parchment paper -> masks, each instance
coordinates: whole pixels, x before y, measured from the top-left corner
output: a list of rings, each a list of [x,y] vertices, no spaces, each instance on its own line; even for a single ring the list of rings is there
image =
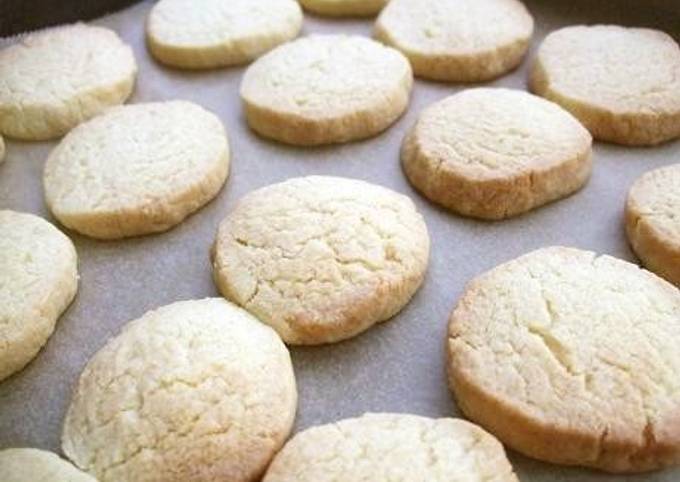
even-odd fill
[[[207,255],[218,224],[239,197],[253,189],[292,177],[317,173],[367,179],[411,196],[425,217],[433,242],[429,271],[422,289],[400,315],[352,340],[335,345],[313,348],[291,348],[300,394],[296,430],[372,411],[407,412],[435,417],[459,415],[445,382],[444,345],[448,315],[469,279],[495,265],[542,246],[558,244],[590,249],[633,261],[622,227],[622,208],[630,184],[646,170],[680,161],[680,141],[655,148],[626,148],[597,143],[595,147],[595,170],[589,185],[578,194],[513,220],[492,223],[469,220],[445,212],[422,198],[409,186],[401,171],[398,156],[402,137],[424,106],[460,90],[461,86],[416,81],[409,112],[387,132],[369,141],[315,149],[289,147],[260,139],[247,128],[239,105],[238,90],[244,67],[194,73],[162,68],[149,57],[144,44],[144,20],[152,4],[147,1],[95,22],[113,28],[134,47],[140,70],[133,102],[180,98],[194,101],[217,113],[228,128],[232,150],[232,172],[222,192],[212,203],[167,233],[116,242],[98,242],[69,232],[79,253],[80,288],[74,303],[61,319],[47,345],[26,369],[0,384],[0,447],[29,446],[59,451],[61,424],[74,383],[87,360],[125,323],[156,307],[183,299],[217,296]],[[661,28],[677,38],[680,34],[680,4],[676,1],[558,1],[535,0],[526,2],[537,21],[532,53],[548,31],[573,23],[613,23]],[[8,141],[6,161],[0,165],[0,207],[30,212],[52,219],[44,204],[41,178],[44,160],[55,143],[23,143]],[[616,481],[623,477],[543,464],[510,452],[513,464],[523,481]],[[304,32],[343,32],[370,35],[372,20],[330,20],[306,15]],[[490,84],[524,89],[528,61],[519,70]],[[680,481],[679,469],[626,478],[630,481]]]

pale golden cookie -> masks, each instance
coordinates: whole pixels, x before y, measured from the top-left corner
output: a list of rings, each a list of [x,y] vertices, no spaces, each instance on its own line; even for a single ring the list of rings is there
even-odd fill
[[[214,276],[220,292],[228,299],[244,307],[264,322],[275,328],[288,344],[318,344],[336,342],[356,335],[377,323],[391,318],[406,305],[423,281],[429,257],[429,237],[425,223],[410,199],[380,186],[345,178],[313,176],[293,179],[259,189],[245,196],[220,225],[213,251]]]
[[[300,4],[308,11],[316,14],[335,17],[354,16],[371,16],[376,14],[387,4],[389,0],[300,0]]]
[[[483,426],[510,447],[529,456],[553,463],[587,466],[618,473],[649,471],[680,463],[680,291],[669,283],[631,263],[611,257],[571,248],[551,247],[532,252],[481,275],[469,283],[450,319],[448,346],[449,381],[460,408],[469,418]]]
[[[404,170],[411,183],[429,199],[457,213],[484,219],[501,219],[520,214],[573,193],[585,184],[591,173],[591,135],[577,120],[557,105],[522,91],[494,88],[478,88],[466,90],[436,103],[425,109],[405,139],[402,148],[402,161]]]
[[[288,442],[275,458],[262,482],[354,482],[377,481],[406,482],[514,482],[518,480],[506,456],[502,446],[496,439],[477,426],[462,420],[448,418],[434,419],[404,414],[367,414],[359,418],[347,419],[331,424],[314,427],[299,433]]]
[[[605,25],[565,27],[548,35],[540,47],[530,75],[530,86],[532,91],[558,103],[575,115],[590,131],[595,139],[628,145],[654,145],[680,136],[680,47],[669,35],[656,30]]]
[[[52,152],[45,165],[44,182],[47,206],[62,224],[83,234],[102,239],[114,239],[164,231],[174,226],[207,203],[219,192],[228,175],[230,155],[226,132],[219,118],[197,105],[182,101],[169,101],[116,107],[78,127],[68,134]]]
[[[303,17],[301,9],[296,0],[201,0],[199,5],[193,0],[160,0],[151,10],[147,23],[147,38],[149,49],[155,58],[165,64],[181,68],[198,69],[234,65],[249,62],[276,46],[296,37],[302,27]]]
[[[12,448],[10,449],[0,450],[0,481],[5,482],[98,482],[93,477],[79,470],[69,463],[51,452],[36,449],[24,448]]]
[[[519,0],[391,0],[378,17],[375,27],[375,35],[380,41],[401,51],[410,61],[416,76],[440,81],[463,82],[477,82],[493,79],[515,68],[522,60],[533,32],[533,18]]]
[[[645,174],[636,181],[629,192],[625,213],[626,233],[633,249],[646,267],[679,287],[680,284],[680,163],[654,170]]]
[[[389,127],[406,110],[413,81],[411,69],[406,58],[397,51],[364,37],[337,35],[312,35],[279,47],[259,59],[247,69],[241,85],[241,95],[247,120],[251,128],[262,136],[295,145],[314,145],[345,142],[374,136]]]
[[[149,312],[126,325],[120,335],[110,340],[89,362],[82,373],[66,416],[62,437],[63,452],[81,468],[95,475],[102,482],[251,482],[259,479],[272,458],[288,437],[294,420],[297,398],[294,375],[288,351],[274,331],[244,311],[222,299],[206,299],[174,303]]]
[[[20,370],[34,358],[53,332],[58,319],[74,298],[78,287],[77,256],[73,243],[53,225],[38,216],[6,210],[0,210],[0,381]]]
[[[62,136],[78,124],[98,114],[110,106],[122,103],[132,94],[137,68],[131,48],[122,42],[116,33],[106,28],[86,25],[81,23],[52,28],[29,35],[13,45],[0,51],[0,133],[12,137],[27,140],[46,140]]]

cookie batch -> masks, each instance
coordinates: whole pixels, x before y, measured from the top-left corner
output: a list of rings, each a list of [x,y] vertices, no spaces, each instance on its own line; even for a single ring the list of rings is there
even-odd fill
[[[680,163],[648,172],[633,183],[625,204],[622,232],[643,266],[572,247],[547,246],[510,260],[471,279],[452,308],[445,337],[446,375],[441,376],[466,419],[424,417],[403,413],[371,413],[294,432],[299,390],[288,346],[309,345],[313,351],[357,336],[403,311],[426,280],[432,242],[426,219],[408,196],[363,180],[327,175],[301,175],[242,194],[215,230],[214,243],[205,252],[216,290],[214,297],[173,302],[145,312],[125,324],[90,357],[74,387],[61,431],[62,456],[31,448],[0,449],[0,481],[154,482],[519,481],[503,447],[542,461],[622,474],[652,471],[680,464],[680,220]],[[576,194],[589,182],[596,158],[592,141],[650,147],[680,138],[680,49],[671,36],[656,30],[608,25],[571,26],[549,33],[529,60],[526,90],[474,85],[503,76],[525,61],[535,27],[532,15],[519,0],[256,0],[217,1],[159,0],[150,10],[145,26],[147,50],[163,66],[194,71],[245,66],[238,93],[244,126],[272,145],[336,148],[341,144],[379,136],[403,116],[421,80],[466,84],[462,92],[443,96],[420,112],[395,150],[394,162],[416,193],[445,209],[443,214],[500,222]],[[165,98],[126,104],[140,78],[132,49],[112,30],[80,23],[46,29],[0,50],[0,133],[9,142],[58,140],[43,164],[44,201],[58,226],[32,214],[0,209],[0,381],[18,373],[40,353],[79,290],[78,255],[68,232],[108,242],[169,231],[216,198],[242,160],[221,119],[195,101]],[[375,17],[373,38],[343,33],[305,35],[304,13],[330,17]],[[6,151],[0,136],[0,163]]]

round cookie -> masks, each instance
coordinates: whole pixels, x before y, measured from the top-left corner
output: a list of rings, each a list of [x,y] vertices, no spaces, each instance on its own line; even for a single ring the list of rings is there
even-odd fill
[[[652,145],[680,137],[680,47],[669,35],[656,30],[605,25],[590,26],[574,26],[561,29],[548,35],[540,47],[530,74],[530,86],[532,91],[558,103],[575,115],[590,131],[595,139],[627,145]]]
[[[302,28],[303,16],[299,4],[294,0],[202,0],[199,9],[193,0],[160,0],[152,9],[147,22],[147,38],[149,50],[158,61],[171,66],[192,69],[200,69],[234,65],[249,62],[276,46],[295,38]]]
[[[0,450],[0,479],[4,482],[98,482],[93,477],[77,469],[72,465],[51,452],[36,449],[24,448],[13,448],[11,449]]]
[[[30,140],[47,140],[62,136],[78,124],[96,115],[110,106],[122,103],[132,94],[137,68],[131,48],[123,43],[116,33],[106,28],[79,24],[50,28],[27,36],[19,42],[0,51],[0,133],[19,139]]]
[[[627,235],[633,249],[646,267],[676,285],[680,287],[680,219],[677,215],[680,211],[680,163],[647,172],[634,183],[628,195],[625,212],[625,222]]]
[[[518,481],[500,443],[493,437],[477,426],[459,419],[434,419],[404,414],[367,414],[361,417],[343,420],[336,423],[310,428],[294,436],[276,456],[262,482],[327,482],[341,480],[345,482],[361,482],[370,480],[395,481],[459,482],[470,481],[509,482]]]
[[[295,145],[314,145],[345,142],[371,137],[383,131],[399,118],[407,106],[413,81],[411,69],[405,57],[395,50],[364,37],[337,35],[313,35],[281,46],[259,59],[246,70],[241,86],[241,94],[249,126],[262,136]]]
[[[221,299],[205,299],[174,303],[150,312],[126,325],[121,334],[110,340],[88,363],[80,378],[65,419],[62,440],[63,452],[81,468],[93,474],[102,482],[157,482],[216,481],[247,482],[258,480],[289,434],[294,420],[297,398],[294,375],[288,351],[274,331],[239,308]]]
[[[586,183],[591,173],[591,135],[577,120],[557,105],[522,91],[494,88],[478,88],[463,91],[436,103],[425,109],[405,139],[402,148],[402,161],[404,170],[410,182],[429,199],[453,211],[467,216],[495,220],[517,215],[573,193]]]
[[[34,358],[53,332],[58,319],[70,304],[76,294],[78,282],[76,251],[70,239],[48,222],[34,215],[0,209],[0,381],[23,368]]]
[[[587,466],[620,473],[654,470],[680,462],[680,351],[680,291],[665,281],[633,264],[611,257],[571,248],[551,247],[536,251],[504,264],[478,277],[469,284],[450,318],[448,346],[449,382],[462,411],[513,449],[535,458],[554,463]]]
[[[183,101],[169,101],[116,107],[78,127],[68,134],[52,152],[45,165],[44,182],[47,206],[62,224],[85,235],[103,239],[113,239],[164,231],[177,224],[211,200],[223,186],[229,170],[229,145],[223,125],[215,115],[194,104]]]
[[[226,298],[242,306],[275,329],[287,343],[308,345],[336,342],[356,335],[374,324],[391,318],[405,306],[423,281],[429,257],[429,238],[426,225],[409,198],[382,187],[353,179],[314,176],[293,179],[259,189],[242,198],[220,226],[212,253],[215,280],[220,291]]]
[[[387,4],[389,0],[299,0],[303,7],[310,12],[321,15],[338,17],[347,16],[372,16],[376,14]]]
[[[375,37],[388,45],[398,49],[409,59],[416,76],[432,80],[456,82],[478,82],[493,79],[519,66],[528,47],[533,31],[533,18],[519,0],[391,0],[378,17],[375,27]]]

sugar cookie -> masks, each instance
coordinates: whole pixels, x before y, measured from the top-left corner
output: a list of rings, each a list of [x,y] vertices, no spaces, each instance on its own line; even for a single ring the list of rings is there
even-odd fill
[[[405,306],[423,281],[429,254],[429,237],[425,223],[409,198],[379,186],[352,179],[313,176],[293,179],[257,190],[244,197],[220,225],[213,251],[214,276],[219,289],[226,298],[244,307],[264,322],[275,328],[288,344],[317,344],[335,342],[354,336],[376,323],[389,319]]]
[[[652,145],[680,137],[680,47],[669,35],[656,30],[605,25],[591,26],[574,26],[561,29],[548,35],[540,47],[530,75],[530,88],[536,93],[560,104],[577,117],[590,131],[596,139],[627,145]]]
[[[436,103],[426,109],[405,139],[402,148],[402,161],[404,170],[411,183],[429,199],[460,214],[486,219],[501,219],[522,213],[573,193],[584,185],[591,173],[591,135],[577,120],[557,105],[522,91],[494,88],[478,88],[466,90]]]
[[[680,462],[680,291],[659,277],[632,264],[618,259],[572,248],[552,247],[536,251],[502,265],[480,276],[470,283],[451,316],[448,341],[450,385],[463,412],[515,450],[536,458],[555,463],[587,466],[614,472],[639,472],[657,469]]]
[[[229,171],[229,146],[223,125],[215,115],[192,103],[181,101],[170,101],[116,107],[78,127],[66,136],[50,155],[45,166],[44,181],[47,204],[54,215],[65,226],[92,237],[110,239],[146,234],[167,230],[204,205],[216,195],[224,183]]]
[[[78,280],[76,251],[71,241],[50,223],[34,215],[0,209],[0,381],[20,370],[32,360],[51,335],[59,317],[72,301],[77,291]]]
[[[506,456],[502,445],[493,437],[477,426],[459,419],[434,419],[404,414],[367,414],[361,417],[343,420],[336,423],[310,428],[294,436],[277,455],[268,470],[263,482],[328,482],[332,481],[361,482],[370,480],[398,482],[465,482],[469,481],[514,482],[518,480]]]
[[[159,482],[214,481],[249,482],[259,479],[274,455],[283,444],[292,427],[297,399],[294,376],[289,353],[275,332],[239,308],[221,299],[206,299],[174,303],[150,312],[126,325],[121,334],[111,340],[90,360],[81,376],[65,419],[62,441],[64,453],[81,468],[97,476],[100,482]]]
[[[28,36],[19,42],[0,51],[0,133],[19,139],[30,140],[46,140],[62,136],[75,126],[99,113],[109,106],[123,103],[130,95],[133,89],[137,68],[131,48],[123,43],[116,33],[106,28],[85,25],[80,23],[48,29]]]
[[[305,9],[316,14],[330,16],[371,16],[376,14],[386,5],[389,0],[300,0],[300,2]]]
[[[210,68],[240,64],[251,61],[276,46],[296,37],[301,29],[303,17],[299,4],[293,0],[202,0],[199,8],[194,0],[160,0],[152,9],[147,22],[147,39],[149,48],[153,56],[162,63],[176,67],[193,69]]]
[[[519,0],[391,0],[378,17],[375,27],[375,36],[384,43],[400,50],[410,61],[416,76],[434,80],[458,82],[477,82],[493,79],[515,68],[522,60],[533,32],[533,18]]]
[[[12,448],[10,449],[0,450],[0,481],[6,482],[98,482],[94,478],[78,469],[52,452],[28,448]]]
[[[625,213],[626,231],[630,242],[635,252],[647,268],[680,287],[680,216],[680,163],[648,172],[636,181],[629,192]]]
[[[406,58],[395,50],[363,37],[338,35],[313,35],[279,47],[256,61],[246,71],[241,86],[241,94],[249,126],[263,136],[291,144],[302,145],[314,145],[345,142],[370,137],[388,128],[406,110],[412,85],[412,72]]]

